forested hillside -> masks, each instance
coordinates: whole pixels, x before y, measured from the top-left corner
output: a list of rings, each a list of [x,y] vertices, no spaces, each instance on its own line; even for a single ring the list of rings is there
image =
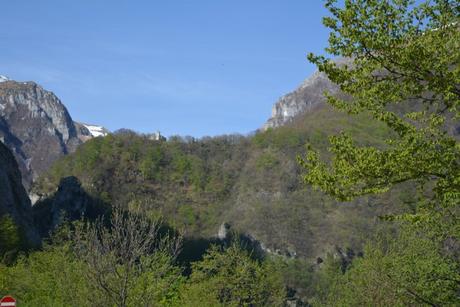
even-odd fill
[[[410,202],[410,191],[401,191],[379,197],[368,197],[352,202],[342,204],[302,184],[296,156],[304,152],[306,142],[325,150],[327,145],[327,135],[341,131],[350,131],[363,144],[374,144],[383,147],[383,140],[389,133],[384,127],[374,123],[365,115],[352,118],[324,106],[304,116],[288,126],[269,130],[247,137],[234,135],[200,139],[175,137],[167,141],[154,141],[130,131],[122,131],[105,137],[91,140],[79,147],[77,151],[55,164],[47,175],[42,177],[34,189],[34,193],[51,196],[62,178],[73,176],[77,177],[85,190],[94,197],[113,205],[128,209],[140,209],[148,214],[164,216],[170,224],[185,231],[188,236],[208,238],[216,236],[221,223],[229,223],[234,230],[251,235],[271,250],[278,250],[282,254],[313,258],[322,256],[336,247],[349,248],[360,251],[366,238],[379,225],[378,216],[403,209],[410,209],[410,205],[395,207],[390,205],[395,202]]]
[[[457,1],[432,0],[420,3],[412,1],[330,0],[324,3],[330,14],[322,21],[330,30],[327,52],[342,61],[310,53],[307,58],[318,67],[321,83],[333,82],[340,92],[325,93],[322,102],[300,106],[294,100],[311,96],[299,90],[285,97],[275,106],[275,117],[263,130],[247,136],[233,135],[200,138],[186,137],[154,138],[125,129],[87,141],[70,154],[62,157],[33,184],[32,192],[40,198],[33,206],[33,220],[43,240],[42,248],[17,253],[21,229],[10,220],[2,225],[1,254],[17,249],[0,263],[0,295],[12,293],[23,306],[138,306],[458,306],[460,302],[460,150],[459,139],[460,99],[460,8]],[[290,110],[308,110],[301,114],[285,116],[286,107]],[[0,189],[5,195],[12,191]]]

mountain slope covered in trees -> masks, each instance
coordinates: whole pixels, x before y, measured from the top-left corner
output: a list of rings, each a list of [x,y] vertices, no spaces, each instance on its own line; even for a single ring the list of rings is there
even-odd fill
[[[327,52],[354,60],[352,65],[339,65],[323,56],[309,55],[309,59],[342,90],[345,95],[330,95],[311,112],[288,120],[290,124],[246,137],[235,135],[200,139],[173,137],[168,140],[157,140],[126,130],[89,141],[59,161],[34,184],[33,191],[42,198],[34,207],[34,216],[47,240],[42,250],[17,257],[15,264],[0,264],[0,293],[15,293],[23,305],[95,305],[241,306],[458,306],[460,302],[460,229],[459,225],[460,183],[460,150],[457,126],[460,116],[459,23],[460,13],[457,1],[432,0],[420,4],[410,1],[329,0],[325,3],[331,14],[323,20],[331,30]],[[191,246],[200,250],[198,257],[184,261],[184,251]],[[105,216],[97,218],[96,207],[104,210]],[[237,232],[227,236],[228,227]],[[45,217],[53,215],[52,224]]]
[[[131,209],[139,209],[152,214],[163,215],[172,226],[185,229],[188,235],[196,237],[214,237],[222,223],[229,223],[233,230],[251,235],[269,249],[287,255],[315,258],[339,247],[360,250],[365,239],[379,222],[377,216],[391,212],[389,205],[397,200],[410,201],[409,191],[402,191],[378,198],[370,197],[353,202],[341,204],[302,184],[300,176],[300,168],[296,161],[296,156],[305,151],[305,144],[309,142],[326,150],[327,135],[338,131],[349,130],[364,144],[373,144],[384,146],[383,139],[390,133],[381,126],[373,124],[366,115],[355,118],[350,118],[324,105],[287,126],[261,132],[249,137],[234,135],[199,139],[174,137],[167,141],[152,141],[141,135],[126,131],[91,140],[79,147],[76,152],[58,161],[47,174],[40,179],[34,189],[34,193],[51,196],[62,177],[74,176],[80,180],[84,189],[94,197],[116,206]],[[391,211],[397,211],[404,208],[393,208]]]

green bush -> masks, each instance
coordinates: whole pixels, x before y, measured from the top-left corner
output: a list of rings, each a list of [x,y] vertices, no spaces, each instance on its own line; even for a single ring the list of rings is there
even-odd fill
[[[222,250],[216,246],[212,246],[202,261],[197,262],[192,264],[192,273],[183,292],[183,306],[282,306],[285,296],[285,290],[281,275],[277,269],[268,262],[260,262],[251,258],[250,254],[234,243],[229,248]]]
[[[331,271],[331,265],[327,266],[320,271],[321,277],[317,286],[323,291],[316,294],[315,301],[320,305],[329,306],[333,304],[337,306],[411,306],[420,305],[443,306],[457,306],[460,302],[458,294],[458,286],[460,279],[458,273],[460,268],[458,262],[441,253],[439,243],[410,230],[405,230],[397,238],[385,237],[367,245],[364,252],[364,257],[355,259],[350,268],[343,275],[339,270]]]
[[[24,247],[24,240],[18,227],[14,222],[12,218],[7,215],[5,215],[0,218],[0,263],[3,262],[9,263],[19,250]]]

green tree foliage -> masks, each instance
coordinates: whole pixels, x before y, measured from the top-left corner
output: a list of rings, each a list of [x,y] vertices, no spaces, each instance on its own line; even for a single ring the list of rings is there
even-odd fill
[[[195,215],[201,217],[187,230],[194,233],[212,224],[215,229],[221,221],[214,221],[218,214],[214,212],[216,202],[222,202],[227,199],[239,171],[243,167],[240,163],[246,149],[241,148],[244,139],[233,136],[204,139],[199,142],[193,139],[172,138],[168,141],[152,141],[148,137],[129,132],[122,132],[102,138],[96,138],[87,142],[78,148],[75,154],[64,158],[56,163],[50,172],[36,183],[34,188],[38,193],[51,194],[60,179],[71,175],[76,176],[90,195],[113,205],[122,207],[137,202],[144,211],[155,211],[165,216],[170,223],[189,225],[190,217]],[[204,217],[203,212],[207,212],[209,216]]]
[[[160,171],[162,166],[164,162],[164,153],[159,145],[155,147],[152,147],[148,149],[143,158],[140,164],[140,170],[146,179],[153,179],[157,181],[161,181],[161,175]]]
[[[75,234],[75,246],[77,254],[88,266],[87,277],[96,288],[107,298],[111,305],[121,306],[144,305],[153,302],[166,302],[170,299],[174,299],[176,291],[181,282],[181,270],[174,266],[174,261],[180,246],[180,237],[165,235],[161,235],[160,230],[161,223],[157,221],[151,221],[147,218],[117,209],[110,216],[110,227],[107,227],[101,219],[92,224],[87,224],[85,228],[77,227]]]
[[[283,251],[294,250],[300,256],[319,257],[331,246],[346,245],[358,250],[364,244],[362,233],[370,231],[376,222],[374,218],[377,214],[387,214],[395,211],[388,205],[399,198],[399,191],[381,200],[365,200],[366,206],[358,206],[358,202],[345,206],[340,206],[330,198],[303,185],[299,179],[301,168],[295,161],[296,154],[304,149],[305,142],[310,142],[325,152],[327,144],[326,135],[336,132],[339,127],[349,127],[361,144],[380,144],[388,129],[373,121],[365,114],[349,118],[326,105],[285,126],[268,130],[249,137],[234,135],[198,139],[174,137],[166,141],[154,141],[145,136],[128,132],[111,134],[106,137],[92,139],[78,147],[77,151],[58,161],[47,174],[41,177],[34,188],[37,194],[48,195],[53,194],[62,177],[76,176],[88,194],[114,206],[144,211],[147,214],[162,215],[169,224],[181,229],[185,227],[188,236],[212,237],[223,222],[230,222],[237,231],[250,233],[269,247],[275,247]],[[379,204],[377,212],[371,206],[374,202]],[[136,160],[130,152],[137,152]],[[95,156],[97,162],[91,164]],[[362,127],[371,127],[368,131]]]
[[[351,264],[351,268],[342,275],[337,269],[335,274],[329,274],[333,265],[326,265],[320,277],[320,291],[313,300],[315,304],[328,306],[332,305],[341,306],[403,306],[426,305],[437,306],[446,305],[458,305],[460,301],[457,291],[460,280],[458,273],[458,264],[441,254],[436,243],[430,239],[414,232],[407,228],[396,238],[385,237],[368,244],[365,249],[365,257],[357,259]]]
[[[328,95],[328,102],[335,107],[350,114],[367,113],[393,131],[385,144],[374,146],[359,144],[349,133],[343,132],[330,138],[330,156],[323,160],[319,151],[310,147],[305,157],[298,160],[305,170],[304,180],[342,201],[369,194],[382,193],[408,182],[417,187],[416,210],[386,217],[409,223],[411,238],[398,238],[386,251],[377,246],[368,247],[365,258],[357,261],[342,280],[342,287],[331,290],[331,295],[336,296],[332,301],[343,299],[339,305],[397,305],[426,304],[431,305],[458,304],[458,258],[446,246],[455,246],[460,238],[460,225],[458,217],[460,198],[460,143],[450,127],[457,125],[460,117],[460,8],[458,1],[436,0],[416,3],[408,0],[347,0],[341,7],[333,0],[325,2],[332,16],[324,18],[324,24],[331,29],[328,51],[332,55],[344,57],[344,61],[333,61],[321,56],[309,54],[308,58],[347,94],[346,98]]]
[[[164,239],[157,237],[152,242],[151,231],[138,224],[139,219],[124,215],[121,221],[112,218],[111,227],[102,229],[97,224],[87,227],[78,222],[61,227],[53,236],[50,244],[46,244],[42,250],[20,256],[14,264],[7,266],[0,264],[0,297],[7,294],[13,295],[21,306],[195,306],[281,306],[284,299],[284,285],[279,271],[270,260],[252,260],[251,254],[234,244],[225,251],[213,245],[203,260],[194,264],[191,276],[181,276],[182,269],[173,259],[172,255],[174,247]],[[99,237],[94,238],[95,229]]]
[[[175,264],[171,254],[175,248],[164,238],[150,236],[159,229],[151,224],[139,223],[139,219],[123,215],[123,220],[112,219],[112,227],[101,230],[100,224],[84,227],[81,222],[59,228],[53,236],[50,244],[46,244],[41,251],[31,252],[27,255],[20,256],[14,264],[8,266],[0,265],[0,296],[8,294],[13,295],[21,306],[140,306],[179,306],[179,290],[184,280],[181,268]],[[98,238],[93,237],[97,228]],[[133,221],[136,225],[133,229]]]
[[[16,225],[11,217],[7,215],[3,215],[0,219],[0,260],[6,252],[10,252],[15,250],[17,251],[21,246],[22,242],[20,232],[17,225]]]
[[[46,246],[43,251],[31,253],[29,256],[20,256],[15,265],[8,267],[0,267],[0,295],[4,295],[8,294],[12,295],[17,299],[20,306],[85,306],[93,304],[98,305],[104,305],[107,301],[102,299],[100,294],[85,278],[85,273],[88,268],[85,263],[75,257],[71,250],[69,244],[62,246]]]
[[[285,295],[284,285],[279,271],[272,265],[268,262],[260,262],[251,258],[250,254],[235,243],[223,251],[218,246],[212,246],[202,261],[197,262],[192,265],[192,273],[184,291],[184,295],[183,304],[188,306],[282,306]]]
[[[425,1],[417,6],[408,0],[380,1],[358,0],[345,2],[344,8],[336,6],[334,1],[326,1],[332,16],[324,19],[324,24],[332,30],[327,51],[332,54],[352,59],[352,63],[339,65],[321,56],[309,55],[309,59],[334,82],[340,85],[342,91],[351,96],[352,100],[344,100],[328,95],[328,103],[351,114],[367,111],[374,119],[382,122],[396,133],[382,149],[371,146],[357,146],[351,136],[345,133],[330,138],[331,146],[330,150],[335,156],[330,164],[323,162],[316,151],[310,150],[305,158],[299,160],[307,171],[305,181],[316,186],[342,200],[347,200],[370,193],[381,193],[402,182],[414,181],[425,196],[418,204],[419,208],[415,214],[405,215],[405,219],[418,223],[428,223],[433,230],[438,230],[441,221],[449,220],[452,224],[439,230],[441,236],[459,236],[458,220],[454,213],[460,201],[460,146],[458,141],[445,126],[450,121],[458,121],[460,114],[460,54],[459,7],[457,1]],[[405,104],[395,112],[394,105]]]
[[[276,167],[279,163],[276,156],[269,152],[266,152],[262,154],[257,158],[256,167],[259,169],[266,169],[270,170]]]

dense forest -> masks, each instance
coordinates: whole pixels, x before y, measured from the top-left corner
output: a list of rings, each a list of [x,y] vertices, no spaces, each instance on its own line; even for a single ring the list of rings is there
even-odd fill
[[[381,197],[368,197],[343,205],[302,183],[300,166],[296,160],[297,155],[305,152],[305,144],[310,143],[326,152],[328,134],[334,133],[337,126],[354,131],[357,138],[364,144],[382,144],[385,135],[389,133],[384,127],[373,123],[366,115],[351,119],[324,106],[313,114],[300,118],[291,125],[258,133],[249,137],[234,135],[200,139],[174,137],[167,141],[154,141],[130,131],[121,131],[102,138],[93,139],[80,147],[76,153],[58,161],[46,175],[41,177],[34,188],[34,193],[49,196],[35,206],[37,211],[48,206],[63,177],[76,176],[85,191],[94,198],[115,206],[131,210],[141,210],[148,215],[163,216],[169,224],[179,229],[184,229],[189,236],[205,238],[215,236],[221,224],[228,223],[233,230],[250,234],[269,248],[278,250],[283,254],[296,253],[304,257],[316,258],[332,247],[361,248],[365,239],[362,234],[368,234],[375,226],[377,216],[399,210],[389,205],[396,200],[410,201],[410,192],[401,190]],[[43,214],[50,216],[46,209]],[[366,125],[372,129],[363,129]]]
[[[310,53],[307,58],[341,88],[341,95],[326,95],[328,102],[296,118],[285,126],[259,131],[247,136],[233,135],[199,138],[177,136],[159,141],[130,130],[123,130],[87,141],[73,153],[60,159],[33,184],[32,192],[40,198],[33,208],[34,221],[44,241],[39,249],[29,247],[20,228],[6,216],[0,219],[0,294],[14,294],[22,306],[72,306],[76,305],[119,306],[453,306],[460,304],[460,228],[459,220],[460,188],[460,149],[458,133],[460,90],[460,7],[456,1],[426,1],[420,4],[402,0],[384,1],[350,0],[341,5],[332,0],[325,2],[331,16],[324,17],[324,25],[331,29],[327,54],[351,60],[338,62]]]

